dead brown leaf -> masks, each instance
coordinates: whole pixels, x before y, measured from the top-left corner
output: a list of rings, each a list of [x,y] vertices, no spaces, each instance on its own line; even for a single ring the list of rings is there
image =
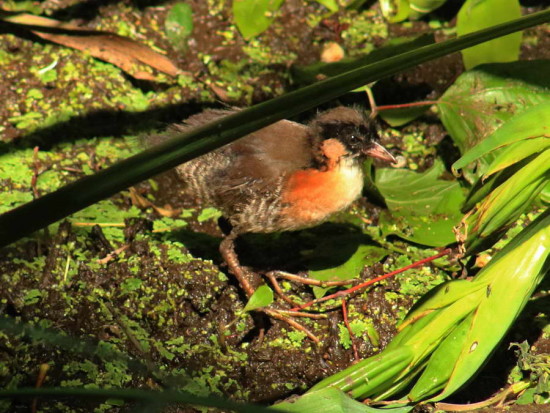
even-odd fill
[[[179,208],[174,209],[169,205],[165,205],[164,207],[160,207],[156,205],[144,197],[139,194],[135,188],[131,187],[129,190],[132,204],[139,208],[146,209],[144,208],[152,207],[156,212],[162,216],[174,218],[180,215],[182,210]]]
[[[171,76],[175,76],[184,73],[170,59],[147,46],[125,37],[109,32],[89,30],[84,30],[76,26],[56,20],[28,14],[19,14],[2,17],[3,20],[27,29],[38,36],[49,41],[86,52],[93,56],[113,64],[120,68],[137,79],[148,80],[156,80],[153,75],[139,68],[139,64],[144,64]],[[41,27],[49,29],[42,31]]]

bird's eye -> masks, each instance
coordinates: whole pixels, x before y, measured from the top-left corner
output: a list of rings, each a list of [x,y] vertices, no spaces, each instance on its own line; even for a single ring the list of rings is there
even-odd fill
[[[355,135],[350,135],[349,140],[351,144],[355,144],[359,142],[359,138]]]

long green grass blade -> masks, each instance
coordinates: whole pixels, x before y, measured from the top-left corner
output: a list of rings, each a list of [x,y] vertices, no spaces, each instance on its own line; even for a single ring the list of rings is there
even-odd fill
[[[486,238],[500,228],[516,219],[530,204],[546,184],[550,176],[550,150],[545,150],[496,189],[477,207],[477,211],[466,221],[471,229],[468,234],[467,245],[479,237]]]
[[[507,147],[497,155],[497,157],[492,161],[484,175],[485,178],[500,171],[518,162],[542,151],[550,148],[550,132],[548,137],[540,137],[514,143]]]
[[[327,388],[313,392],[307,393],[297,399],[283,402],[274,406],[274,409],[295,413],[316,412],[321,411],[324,413],[407,413],[415,406],[402,406],[391,408],[378,409],[373,407],[368,406],[352,399],[345,393],[335,388]]]
[[[403,326],[431,311],[441,309],[450,305],[467,295],[471,294],[475,285],[471,281],[465,280],[454,280],[439,285],[427,293],[411,310],[403,322]]]
[[[221,408],[236,412],[247,413],[274,413],[276,410],[258,405],[240,403],[224,399],[218,396],[196,396],[189,393],[169,390],[163,391],[153,391],[137,389],[109,389],[77,388],[19,388],[21,389],[4,390],[0,390],[0,399],[5,398],[25,398],[48,397],[53,398],[68,397],[72,397],[88,399],[105,399],[112,398],[132,401],[151,404],[169,404],[180,403]]]
[[[298,90],[247,109],[182,135],[118,163],[93,175],[82,179],[0,216],[0,246],[6,245],[22,237],[134,184],[226,144],[238,138],[284,118],[290,117],[339,96],[348,91],[399,72],[423,62],[520,30],[550,21],[550,10],[545,10],[525,17],[455,39],[424,47],[363,67]]]
[[[465,213],[472,209],[478,203],[483,201],[488,195],[505,182],[524,166],[528,163],[529,159],[525,159],[514,164],[505,169],[494,174],[483,180],[482,177],[478,178],[468,195],[461,209],[461,212]]]
[[[394,366],[399,366],[403,369],[409,364],[413,357],[409,349],[405,348],[401,349],[396,349],[392,351],[387,351],[360,362],[350,367],[323,380],[311,388],[308,392],[312,392],[329,387],[334,387],[346,392],[355,392],[355,389],[364,386],[367,381],[376,378],[377,375],[382,375],[387,378],[386,371]]]

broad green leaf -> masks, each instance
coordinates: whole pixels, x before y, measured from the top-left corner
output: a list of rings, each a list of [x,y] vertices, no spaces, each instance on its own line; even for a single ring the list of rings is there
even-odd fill
[[[358,277],[365,266],[369,266],[378,262],[388,255],[389,251],[383,248],[373,245],[359,245],[351,257],[342,264],[329,268],[309,271],[309,276],[314,279],[322,281],[337,281],[350,280]],[[324,296],[331,287],[314,287],[313,291],[316,298]]]
[[[455,328],[458,325],[475,310],[486,291],[474,288],[471,293],[452,303],[447,307],[434,311],[406,326],[390,344],[386,348],[382,354],[396,350],[409,349],[413,356],[409,366],[402,370],[395,381],[404,380],[409,376],[418,374],[428,358]],[[386,389],[392,388],[393,383],[389,383],[384,387],[380,386],[375,390],[383,392],[388,396]],[[372,397],[372,393],[367,395]],[[375,397],[379,396],[375,393]]]
[[[472,323],[473,311],[469,316],[462,320],[440,344],[431,356],[426,368],[409,393],[408,398],[412,401],[419,401],[424,399],[443,389],[452,373],[456,361],[462,350]]]
[[[332,387],[328,387],[313,392],[309,392],[302,396],[291,401],[283,402],[272,407],[273,409],[299,413],[321,411],[324,413],[380,413],[384,412],[389,413],[407,413],[412,410],[415,406],[407,406],[391,408],[377,409],[354,400],[337,388]]]
[[[452,281],[427,298],[425,302],[442,300],[444,306],[428,306],[437,308],[406,325],[403,329],[381,353],[360,362],[322,381],[311,389],[311,393],[327,388],[337,388],[355,397],[388,398],[404,388],[403,384],[409,383],[426,367],[426,375],[417,382],[408,399],[422,399],[443,388],[443,392],[432,400],[439,400],[453,393],[476,373],[506,332],[528,300],[531,293],[550,268],[547,258],[550,253],[550,210],[547,210],[510,242],[491,261],[473,281]],[[447,290],[456,290],[445,297]]]
[[[460,36],[488,27],[497,23],[503,23],[521,17],[521,10],[518,0],[467,0],[463,5],[458,14],[456,28],[458,36]],[[522,34],[519,32],[496,39],[462,51],[463,60],[466,69],[470,69],[478,65],[486,63],[511,62],[517,60],[519,55]]]
[[[494,132],[466,153],[452,166],[454,170],[460,169],[477,159],[489,153],[517,142],[525,140],[543,137],[547,143],[550,142],[550,100],[527,109],[508,120]],[[516,155],[515,151],[508,154],[512,156]],[[526,149],[529,146],[525,145]]]
[[[502,190],[495,191],[495,196],[490,197],[486,202],[482,203],[478,210],[467,221],[472,229],[468,236],[466,244],[470,253],[473,250],[477,251],[483,245],[485,240],[493,241],[493,236],[499,236],[504,227],[512,223],[531,206],[536,197],[545,186],[548,181],[547,177],[530,181],[520,188],[514,187],[512,183],[503,185]]]
[[[384,234],[395,234],[407,240],[430,246],[443,246],[455,241],[453,227],[463,218],[459,208],[465,197],[459,183],[455,180],[444,180],[440,179],[446,170],[441,162],[436,162],[433,167],[422,173],[401,169],[382,169],[378,171],[375,182],[377,187],[383,196],[390,211],[380,215],[380,225]]]
[[[403,344],[408,342],[411,338],[418,334],[427,326],[428,326],[437,315],[437,311],[426,312],[426,315],[416,319],[404,326],[403,325],[399,326],[399,332],[392,340],[388,345],[385,350],[389,350],[398,348],[403,346]]]
[[[467,295],[471,294],[474,286],[471,281],[465,280],[454,280],[438,285],[421,298],[421,300],[415,304],[403,322],[403,326],[431,311],[441,309],[448,306]],[[477,285],[478,288],[484,288],[480,285]]]
[[[251,296],[243,310],[245,312],[253,311],[259,308],[268,306],[272,303],[274,299],[273,292],[270,287],[264,284],[258,287],[255,292]]]
[[[461,210],[465,213],[471,210],[477,203],[481,202],[492,192],[528,163],[528,159],[524,159],[512,165],[507,168],[489,176],[487,178],[483,177],[478,178],[473,186],[464,202]]]
[[[238,29],[245,39],[249,39],[258,35],[267,29],[274,20],[276,11],[280,8],[284,0],[233,0],[233,5],[232,7],[234,19]]]
[[[543,203],[547,205],[550,204],[550,182],[548,182],[541,192],[540,194],[540,198]]]
[[[489,136],[500,126],[514,116],[533,106],[546,102],[550,102],[550,77],[546,75],[550,70],[550,60],[534,61],[484,65],[462,74],[440,99],[438,106],[443,124],[455,143],[463,154]],[[464,169],[463,173],[468,180],[472,182],[485,171],[486,167],[495,157],[497,153],[492,153],[481,159],[477,160],[476,164]]]
[[[314,0],[317,2],[321,4],[326,7],[326,8],[332,12],[336,12],[339,10],[339,6],[337,0]]]
[[[321,381],[310,389],[308,393],[313,393],[321,389],[333,387],[352,395],[354,397],[360,397],[369,393],[369,387],[373,388],[377,386],[382,382],[386,380],[393,380],[399,373],[399,371],[405,369],[413,359],[413,355],[410,348],[404,347],[391,350],[386,350],[379,354],[362,361]]]
[[[182,51],[186,49],[187,43],[187,37],[193,32],[193,12],[191,7],[189,4],[180,2],[173,5],[167,15],[165,22],[165,30],[167,38],[175,49]]]

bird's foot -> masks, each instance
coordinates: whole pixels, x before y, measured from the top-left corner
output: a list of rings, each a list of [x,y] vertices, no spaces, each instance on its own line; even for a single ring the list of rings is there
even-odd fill
[[[224,239],[220,245],[220,252],[226,263],[230,272],[235,276],[249,300],[251,298],[259,284],[259,276],[240,265],[234,246],[234,240],[237,233],[231,233]],[[285,322],[297,330],[302,332],[318,345],[320,341],[311,331],[301,324],[293,319],[297,317],[324,318],[324,315],[305,313],[301,312],[284,310],[268,306],[254,310],[262,312],[268,316]],[[290,304],[295,305],[290,299],[283,294],[281,289],[276,280],[275,275],[268,275],[277,293]]]
[[[282,271],[270,271],[264,275],[267,277],[276,293],[286,302],[294,307],[298,307],[301,305],[294,301],[284,293],[277,279],[278,278],[282,278],[297,283],[324,288],[354,284],[358,281],[355,279],[351,280],[329,281],[318,280]]]
[[[297,317],[302,316],[302,317],[319,318],[325,318],[324,315],[318,315],[314,314],[302,313],[277,309],[266,307],[258,310],[261,311],[270,317],[283,321],[295,329],[304,333],[310,339],[317,344],[321,343],[320,342],[319,338],[313,333],[303,325],[293,319],[293,317]]]
[[[325,288],[327,287],[342,286],[356,283],[357,279],[346,280],[332,281],[328,281],[318,280],[307,277],[300,276],[295,274],[277,270],[278,271],[271,271],[265,275],[271,278],[282,278],[299,283],[309,285],[321,287]]]

